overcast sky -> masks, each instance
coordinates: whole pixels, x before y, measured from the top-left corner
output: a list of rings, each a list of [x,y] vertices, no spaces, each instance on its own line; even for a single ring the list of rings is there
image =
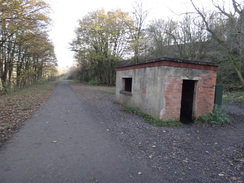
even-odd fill
[[[73,54],[69,48],[69,42],[71,42],[75,36],[74,30],[78,25],[78,19],[82,19],[88,12],[95,11],[103,8],[107,11],[111,10],[120,9],[123,11],[130,12],[133,10],[133,4],[134,0],[46,0],[51,6],[52,10],[51,17],[53,21],[50,34],[50,38],[53,42],[55,47],[55,51],[58,61],[59,66],[64,67],[71,66],[73,63]],[[144,0],[143,5],[145,10],[149,10],[149,14],[148,19],[158,19],[160,18],[165,19],[174,15],[173,11],[176,13],[190,11],[190,5],[189,0]],[[210,0],[202,0],[206,4]],[[194,0],[199,3],[199,0]]]

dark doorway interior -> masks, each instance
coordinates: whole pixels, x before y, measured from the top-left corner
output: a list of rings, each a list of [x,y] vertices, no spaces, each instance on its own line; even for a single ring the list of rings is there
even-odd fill
[[[182,95],[181,105],[181,109],[180,120],[181,122],[186,124],[194,122],[193,121],[193,108],[194,94],[194,90],[196,81],[192,80],[183,80]]]

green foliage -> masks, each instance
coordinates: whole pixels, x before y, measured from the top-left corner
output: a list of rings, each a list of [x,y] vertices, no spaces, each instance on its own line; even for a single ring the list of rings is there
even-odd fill
[[[0,94],[1,95],[5,95],[13,93],[14,94],[19,94],[17,95],[25,97],[32,96],[35,91],[36,95],[42,94],[48,91],[54,87],[54,85],[59,81],[47,82],[48,81],[42,83],[38,83],[24,87],[24,88],[13,89],[3,92],[5,91],[1,91]]]
[[[46,79],[51,80],[57,73],[56,67],[57,62],[54,51],[54,45],[50,40],[47,33],[50,23],[50,19],[48,15],[50,9],[48,4],[43,0],[5,0],[0,2],[0,43],[0,81],[0,87],[8,93],[11,88],[9,88],[8,83],[10,83],[12,88],[22,88],[32,84],[40,80]]]
[[[70,80],[66,79],[70,82],[73,83],[79,83],[81,81],[77,80]]]
[[[106,90],[102,92],[104,93],[111,94],[115,94],[115,89],[110,89],[112,90]]]
[[[143,118],[145,122],[155,126],[164,127],[180,126],[184,125],[181,122],[172,120],[163,120],[155,119],[151,116],[147,114],[146,114],[141,111],[140,110],[125,106],[124,105],[123,110],[128,113],[135,114]]]
[[[213,112],[210,113],[206,115],[201,115],[196,121],[196,123],[205,124],[215,125],[219,125],[224,124],[229,122],[229,118],[227,114],[225,113],[224,109],[217,105],[216,105],[213,111]]]
[[[79,73],[83,81],[87,81],[94,80],[99,81],[100,84],[110,85],[111,86],[115,84],[115,76],[116,74],[115,69],[122,57],[128,47],[129,42],[128,37],[128,25],[133,25],[130,18],[129,14],[118,10],[106,12],[103,9],[88,13],[83,19],[79,21],[79,25],[75,32],[76,32],[77,38],[72,41],[71,45],[72,51],[76,52],[75,53],[75,58],[77,59],[78,65],[80,69]]]
[[[244,102],[244,92],[242,91],[234,91],[232,92],[225,92],[223,95],[223,99],[224,101],[235,102]]]
[[[0,95],[3,94],[10,93],[16,91],[14,89],[10,84],[9,82],[8,84],[3,87],[2,90],[0,88]]]
[[[86,84],[91,85],[99,85],[99,82],[94,80],[91,80]]]
[[[217,84],[218,83],[224,84],[224,90],[227,91],[232,92],[230,91],[235,91],[243,89],[240,81],[239,80],[237,73],[236,75],[236,70],[234,69],[232,65],[229,61],[229,60],[218,59],[217,62],[220,62],[220,64],[218,68],[217,80]],[[243,63],[241,67],[243,67],[244,65]]]

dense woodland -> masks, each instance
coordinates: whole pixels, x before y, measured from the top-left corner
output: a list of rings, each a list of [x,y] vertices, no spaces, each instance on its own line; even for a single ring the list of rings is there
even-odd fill
[[[192,0],[189,1],[196,12],[187,12],[176,18],[166,19],[148,20],[149,11],[143,6],[143,2],[138,0],[134,2],[133,12],[124,12],[120,10],[113,10],[107,12],[103,9],[88,13],[86,16],[80,19],[75,31],[76,36],[70,44],[77,64],[72,70],[70,77],[79,79],[86,82],[93,81],[91,82],[107,85],[115,85],[115,68],[120,65],[128,63],[135,63],[154,58],[163,57],[171,57],[183,59],[196,60],[220,63],[218,78],[218,83],[224,83],[227,89],[239,89],[244,87],[244,73],[243,69],[244,65],[244,2],[239,0],[228,0],[230,7],[227,7],[224,1],[212,1],[212,8],[208,10],[196,6]],[[0,90],[4,91],[10,88],[20,88],[36,82],[48,79],[54,76],[57,72],[55,68],[57,61],[55,56],[53,43],[48,39],[48,31],[50,27],[50,21],[49,14],[50,8],[45,0],[0,0]]]
[[[20,88],[33,83],[53,77],[56,73],[55,65],[57,61],[54,52],[54,47],[48,36],[48,29],[51,20],[48,16],[50,8],[43,0],[0,0],[0,90],[4,91],[13,88]]]
[[[244,6],[243,1],[229,0],[229,7],[219,1],[217,2],[213,0],[212,9],[208,10],[196,6],[193,1],[189,0],[194,8],[195,12],[187,12],[179,16],[177,20],[173,19],[147,21],[147,17],[150,12],[144,9],[142,2],[137,1],[134,5],[134,11],[130,13],[117,10],[105,12],[103,9],[88,13],[87,15],[80,20],[75,32],[77,37],[72,41],[71,48],[74,52],[77,63],[77,67],[73,68],[71,76],[87,82],[90,81],[101,84],[110,85],[115,85],[115,68],[119,65],[127,63],[135,63],[153,58],[164,57],[171,57],[184,59],[205,61],[212,62],[220,62],[218,77],[218,83],[224,83],[227,89],[239,89],[244,87],[244,72],[242,68],[244,67]]]

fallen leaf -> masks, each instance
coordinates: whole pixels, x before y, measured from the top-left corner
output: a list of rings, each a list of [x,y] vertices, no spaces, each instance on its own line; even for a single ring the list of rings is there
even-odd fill
[[[154,166],[152,167],[159,170],[161,168],[158,166]]]

